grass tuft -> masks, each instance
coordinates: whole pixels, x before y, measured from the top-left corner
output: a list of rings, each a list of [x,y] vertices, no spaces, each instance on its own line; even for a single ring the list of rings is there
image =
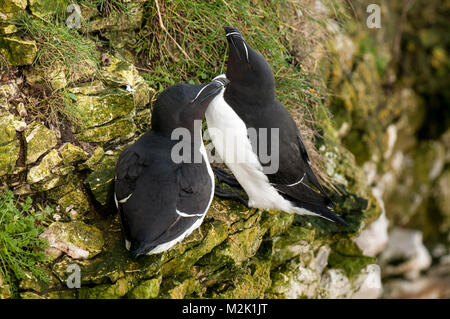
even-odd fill
[[[46,248],[48,244],[44,239],[38,238],[43,229],[40,224],[45,222],[53,212],[52,208],[47,207],[43,209],[39,207],[36,211],[32,206],[32,200],[28,197],[23,204],[19,204],[14,198],[13,191],[7,190],[0,199],[0,274],[7,284],[13,284],[15,280],[25,279],[25,272],[30,272],[41,280],[46,281],[47,279],[43,271],[36,267],[38,263],[45,261],[46,257],[42,250]]]
[[[47,19],[40,19],[32,16],[24,12],[16,18],[15,23],[18,28],[20,33],[25,37],[30,37],[37,42],[38,49],[34,65],[38,71],[41,70],[43,74],[46,74],[45,69],[52,69],[56,66],[63,66],[71,74],[66,74],[66,78],[70,81],[75,76],[80,77],[80,73],[87,76],[92,73],[92,69],[96,70],[99,62],[99,54],[96,49],[96,42],[87,37],[79,33],[76,29],[67,27],[62,19],[57,15],[52,16]]]

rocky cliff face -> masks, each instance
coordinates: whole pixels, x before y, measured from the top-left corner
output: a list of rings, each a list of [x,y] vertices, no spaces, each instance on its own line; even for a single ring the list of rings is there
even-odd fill
[[[435,195],[436,203],[445,217],[448,186],[448,134],[423,141],[415,138],[423,123],[424,102],[413,85],[397,85],[387,88],[385,83],[396,83],[387,62],[393,53],[390,46],[380,46],[342,4],[332,7],[319,1],[281,1],[274,4],[282,22],[273,29],[269,22],[261,22],[281,43],[255,44],[260,50],[281,50],[282,63],[270,55],[281,98],[305,132],[320,173],[337,205],[337,210],[351,226],[345,228],[317,218],[295,216],[280,212],[248,209],[231,201],[214,200],[202,226],[181,243],[165,253],[132,260],[125,248],[117,216],[108,204],[115,163],[121,151],[149,127],[152,102],[158,91],[174,82],[200,78],[207,81],[209,74],[224,71],[216,66],[225,58],[225,43],[218,44],[222,56],[203,73],[160,75],[166,62],[196,65],[207,58],[169,30],[171,7],[163,2],[123,2],[104,1],[102,7],[92,7],[82,2],[82,28],[78,31],[67,27],[64,20],[54,20],[58,15],[58,6],[48,6],[46,1],[5,0],[1,10],[0,47],[3,76],[0,85],[0,179],[2,192],[10,189],[20,200],[30,195],[35,203],[54,207],[42,235],[48,242],[48,260],[35,265],[46,274],[47,281],[28,273],[26,278],[9,282],[0,279],[0,296],[26,298],[337,298],[379,296],[381,292],[380,270],[375,257],[386,244],[387,215],[398,224],[404,225],[420,212],[425,199]],[[143,60],[139,31],[147,26],[158,29]],[[268,41],[273,40],[255,29],[245,27],[255,17],[249,14],[234,21],[257,39],[259,35]],[[74,271],[79,266],[81,288],[69,288]],[[268,11],[263,0],[248,11],[255,14]],[[211,28],[192,14],[185,19],[200,24],[199,29]],[[302,80],[295,90],[289,87],[293,77]],[[444,218],[442,233],[448,232],[448,221]],[[170,58],[157,56],[157,50],[162,50]],[[229,1],[234,8],[242,4],[238,1]],[[52,28],[44,21],[58,21]],[[60,1],[61,8],[65,10],[67,3]]]
[[[334,45],[338,57],[346,57],[346,63],[335,63],[330,74],[336,96],[331,99],[330,108],[335,117],[334,126],[339,132],[342,142],[355,156],[356,161],[363,169],[375,195],[383,201],[387,217],[393,226],[402,227],[392,229],[389,245],[379,258],[385,284],[385,297],[448,297],[448,289],[444,287],[448,282],[449,272],[448,261],[449,233],[448,206],[445,195],[448,191],[447,179],[449,162],[448,147],[449,124],[448,55],[449,42],[445,34],[449,27],[444,17],[448,9],[448,2],[442,1],[431,4],[423,1],[383,1],[379,4],[382,10],[382,29],[361,29],[355,21],[349,23],[347,28],[350,32]],[[356,12],[362,17],[370,1],[354,2]]]

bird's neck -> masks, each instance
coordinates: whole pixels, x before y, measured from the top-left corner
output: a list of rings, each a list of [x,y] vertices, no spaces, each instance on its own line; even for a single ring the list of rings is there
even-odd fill
[[[241,103],[252,105],[265,105],[268,101],[272,101],[275,99],[274,88],[271,86],[254,83],[253,85],[249,86],[231,82],[229,86],[226,89],[224,95],[229,98],[237,99]]]

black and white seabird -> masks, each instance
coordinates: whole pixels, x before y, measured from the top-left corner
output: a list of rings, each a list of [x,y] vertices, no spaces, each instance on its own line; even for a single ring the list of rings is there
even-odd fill
[[[298,128],[287,110],[275,97],[275,81],[271,68],[263,56],[248,45],[238,30],[232,27],[225,27],[229,50],[226,75],[219,75],[216,79],[228,79],[230,83],[209,105],[205,115],[211,140],[217,153],[233,174],[248,196],[248,206],[263,209],[275,209],[302,215],[317,215],[329,220],[347,224],[332,211],[335,205],[326,194],[310,166],[310,160]],[[278,129],[279,139],[279,163],[277,172],[265,173],[262,168],[268,164],[261,161],[256,147],[264,138],[269,151],[271,148],[271,129]],[[257,144],[253,146],[248,136],[247,128],[266,129],[266,136],[257,133]],[[227,151],[232,147],[239,150],[241,156],[245,161],[236,160],[236,154]]]
[[[137,141],[122,152],[117,163],[114,195],[119,214],[126,245],[134,257],[145,254],[155,254],[165,251],[181,241],[201,224],[211,203],[214,192],[214,176],[208,161],[202,140],[201,121],[210,102],[223,88],[228,80],[216,80],[204,85],[178,84],[170,87],[161,93],[155,102],[151,121],[152,129],[140,137]],[[184,155],[191,151],[190,161],[173,160],[172,150],[177,143],[185,143],[190,146]],[[172,139],[172,131],[182,128],[187,129],[192,140]],[[196,119],[200,125],[194,125]]]

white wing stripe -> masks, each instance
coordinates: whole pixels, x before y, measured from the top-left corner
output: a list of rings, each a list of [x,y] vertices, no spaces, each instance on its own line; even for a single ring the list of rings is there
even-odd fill
[[[131,194],[124,198],[118,201],[118,202],[123,204],[124,203],[132,196],[132,192]]]
[[[189,214],[182,212],[181,212],[177,209],[176,211],[179,216],[186,217],[191,217],[198,216],[200,217],[204,215],[206,211],[204,213],[198,214]]]
[[[306,172],[305,172],[302,178],[298,181],[292,184],[287,185],[285,185],[289,187],[294,186],[300,183],[302,183],[303,180],[306,174]]]

